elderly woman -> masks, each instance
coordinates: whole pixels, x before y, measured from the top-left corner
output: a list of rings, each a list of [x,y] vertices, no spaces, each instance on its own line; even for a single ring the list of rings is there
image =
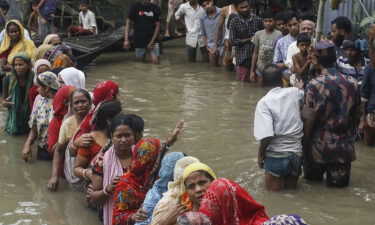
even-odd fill
[[[176,224],[177,219],[180,214],[187,211],[185,207],[181,206],[181,199],[183,194],[185,190],[183,186],[182,179],[184,169],[190,165],[199,161],[196,157],[187,156],[179,160],[178,160],[173,171],[173,182],[168,182],[168,191],[164,193],[162,197],[155,207],[153,211],[150,224],[153,225],[157,225],[161,224],[166,225],[172,225]]]
[[[251,197],[249,193],[233,181],[224,178],[220,178],[212,182],[205,191],[201,191],[202,195],[198,195],[200,200],[200,205],[198,210],[194,210],[194,212],[190,212],[179,218],[178,223],[179,225],[191,224],[204,225],[202,224],[221,225],[261,225],[269,219],[265,212],[264,206],[260,205]],[[189,193],[189,184],[186,183],[187,189]]]
[[[77,69],[73,67],[69,67],[62,70],[58,74],[59,79],[60,83],[62,86],[69,85],[74,86],[78,88],[85,88],[85,75],[82,71]]]
[[[24,29],[21,23],[17,20],[11,20],[7,22],[5,29],[6,29],[4,40],[1,44],[0,49],[0,58],[1,70],[9,74],[12,69],[12,65],[13,63],[14,57],[17,53],[24,52],[31,58],[34,54],[36,48],[34,44],[31,40],[27,40],[24,33]]]
[[[14,56],[12,67],[13,67],[11,74],[5,77],[3,83],[3,99],[2,106],[8,109],[8,113],[5,128],[5,133],[10,134],[25,134],[29,133],[28,121],[30,116],[31,110],[31,106],[29,103],[29,99],[28,97],[33,84],[34,74],[31,69],[31,61],[29,56],[25,53],[19,53]]]
[[[56,34],[50,34],[46,36],[43,42],[43,44],[47,44],[55,46],[61,45],[62,44],[60,36]]]
[[[38,87],[38,91],[41,96],[35,103],[35,107],[30,117],[29,123],[29,127],[31,128],[29,135],[23,149],[22,154],[23,159],[27,162],[31,159],[32,154],[31,147],[32,143],[37,139],[38,147],[38,151],[37,158],[40,160],[52,160],[48,152],[48,147],[47,143],[48,137],[48,130],[49,124],[53,117],[53,109],[52,105],[53,99],[56,93],[60,87],[58,80],[57,75],[51,72],[45,72],[40,74],[39,74],[36,80],[36,83]]]
[[[44,72],[51,71],[51,65],[49,61],[45,59],[38,59],[34,64],[33,70],[34,74],[34,84],[31,89],[29,93],[29,100],[31,108],[33,108],[34,102],[36,98],[39,94],[37,90],[38,87],[37,86],[35,83],[36,77],[40,74]]]

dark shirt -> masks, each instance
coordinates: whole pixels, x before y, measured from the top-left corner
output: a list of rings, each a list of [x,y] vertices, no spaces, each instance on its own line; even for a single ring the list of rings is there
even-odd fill
[[[375,71],[369,63],[365,68],[364,72],[364,76],[362,82],[361,90],[360,91],[361,95],[361,99],[365,104],[367,113],[373,112],[375,109]]]
[[[314,126],[311,139],[306,150],[312,154],[315,163],[332,164],[345,163],[349,163],[355,159],[354,143],[354,139],[356,135],[356,127],[355,122],[357,113],[360,108],[360,101],[358,91],[358,86],[357,81],[353,77],[340,74],[335,68],[327,69],[328,74],[321,75],[313,79],[306,85],[305,94],[305,102],[301,112],[301,117],[305,119],[314,121]]]
[[[366,66],[370,63],[370,60],[366,58],[363,57],[361,61],[362,65],[360,69],[358,71],[356,67],[354,67],[348,59],[349,58],[338,58],[337,61],[337,65],[340,73],[344,74],[345,75],[354,77],[359,83],[359,84],[362,82],[364,74],[364,70]]]
[[[262,19],[254,15],[250,15],[249,21],[245,22],[239,14],[234,18],[233,18],[230,24],[230,40],[235,48],[235,53],[236,61],[237,65],[249,67],[251,60],[253,49],[253,42],[243,43],[242,39],[247,39],[253,37],[255,33],[263,28]],[[247,63],[249,65],[243,65]]]
[[[42,17],[48,21],[53,21],[53,17],[52,14],[54,14],[57,7],[57,1],[55,0],[47,0],[40,9],[40,10]]]
[[[148,43],[150,42],[153,36],[156,27],[156,23],[161,21],[161,14],[160,9],[157,5],[152,3],[149,5],[144,5],[140,2],[136,2],[129,10],[128,18],[134,22],[134,42],[135,48],[146,48]]]

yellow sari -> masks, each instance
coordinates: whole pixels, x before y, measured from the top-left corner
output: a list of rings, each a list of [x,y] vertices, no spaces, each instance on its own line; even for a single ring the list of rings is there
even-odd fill
[[[26,52],[30,58],[34,56],[34,51],[35,53],[36,48],[32,40],[27,40],[24,33],[24,29],[21,23],[17,20],[11,20],[9,21],[8,21],[5,27],[8,28],[9,24],[10,23],[14,23],[19,27],[20,31],[21,38],[18,43],[14,46],[9,55],[7,59],[8,64],[12,64],[15,55],[20,52]],[[11,38],[8,33],[9,32],[5,32],[5,36],[3,41],[0,47],[0,54],[2,54],[7,51],[10,47],[11,43]]]

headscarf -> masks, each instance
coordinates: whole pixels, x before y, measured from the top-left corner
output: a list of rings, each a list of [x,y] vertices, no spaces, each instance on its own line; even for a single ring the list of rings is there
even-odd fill
[[[60,84],[57,75],[49,71],[47,71],[38,75],[38,79],[45,85],[50,88],[56,90],[56,91],[59,90],[60,86]]]
[[[119,88],[118,84],[112,81],[108,80],[104,81],[97,84],[93,92],[93,103],[95,106],[95,108],[91,110],[91,111],[85,118],[80,125],[79,129],[78,130],[75,135],[73,140],[75,140],[81,136],[82,134],[91,132],[93,126],[91,122],[93,116],[95,111],[99,104],[100,103],[106,101],[111,100],[118,94]]]
[[[150,139],[146,138],[138,142],[134,149],[134,152],[128,172],[124,174],[119,182],[116,186],[113,196],[114,203],[112,224],[116,225],[121,224],[126,224],[130,221],[131,215],[137,211],[141,206],[151,185],[153,184],[154,180],[149,180],[153,177],[152,171],[155,171],[153,166],[158,165],[158,158],[160,161],[160,156],[161,152],[160,147],[160,141],[156,139]]]
[[[168,188],[168,183],[173,180],[173,171],[178,160],[184,157],[184,154],[180,152],[173,152],[168,154],[163,158],[158,176],[159,178],[155,183],[153,187],[148,191],[142,207],[147,213],[148,218],[141,222],[135,223],[135,225],[146,225],[150,224],[152,218],[152,214],[156,205],[162,197],[163,193],[167,192]]]
[[[51,40],[57,37],[59,37],[59,35],[55,34],[50,34],[46,36],[43,42],[43,44],[50,44]]]
[[[33,60],[34,64],[37,60],[41,59],[45,59],[44,57],[47,52],[55,46],[47,44],[43,44],[41,45],[37,48],[35,53],[33,57]]]
[[[70,85],[74,86],[78,88],[85,88],[85,76],[83,72],[73,67],[69,67],[69,68],[64,69],[58,74],[62,79],[64,81],[65,85]]]
[[[307,224],[299,215],[291,214],[285,215],[287,214],[283,214],[283,215],[274,216],[267,221],[262,224],[263,225],[307,225]]]
[[[55,60],[56,60],[58,56],[59,56],[64,53],[60,50],[59,46],[55,46],[50,49],[44,54],[44,58],[48,60],[53,65]]]
[[[48,149],[49,153],[51,153],[52,147],[57,143],[59,135],[59,132],[64,118],[68,112],[68,106],[66,106],[65,102],[68,98],[69,100],[70,95],[76,88],[72,86],[66,86],[62,88],[56,93],[56,94],[53,100],[53,118],[50,123],[49,125],[48,138]]]
[[[160,220],[163,216],[166,211],[171,207],[175,207],[181,202],[178,202],[181,196],[184,194],[185,190],[183,186],[182,179],[184,169],[190,165],[199,162],[199,159],[190,156],[186,156],[186,157],[179,159],[176,163],[173,173],[173,181],[168,183],[168,191],[164,193],[162,198],[157,204],[153,212],[152,216],[152,220],[150,225],[160,225]]]
[[[192,212],[188,212],[178,218],[178,224],[181,225],[212,225],[211,221],[209,219],[206,215],[200,213]]]
[[[53,68],[72,67],[74,66],[74,63],[73,62],[68,55],[64,54],[61,54],[60,56],[59,54],[53,62],[53,66],[52,66]]]
[[[9,79],[8,95],[11,96],[11,101],[15,104],[10,108],[8,110],[7,120],[6,123],[5,132],[9,134],[25,134],[29,132],[28,121],[30,116],[31,110],[28,97],[29,91],[33,84],[33,79],[34,75],[31,70],[28,71],[26,76],[27,78],[25,87],[26,91],[23,102],[21,102],[21,99],[18,76],[15,71],[13,66]],[[30,57],[25,53],[20,52],[15,55],[14,58],[21,58],[27,63],[31,64]]]
[[[247,191],[233,181],[224,178],[220,178],[212,182],[208,188],[203,198],[199,209],[199,213],[203,213],[209,218],[213,225],[260,225],[269,219],[265,211],[264,206],[256,202]]]
[[[51,70],[52,68],[50,67],[52,67],[50,62],[48,60],[44,59],[38,59],[34,64],[33,71],[36,76],[37,72],[37,71],[40,66],[44,65],[50,68]]]
[[[8,33],[7,30],[9,24],[11,23],[15,23],[18,27],[20,31],[20,35],[21,37],[17,44],[13,47],[7,59],[7,61],[10,65],[13,64],[13,60],[16,54],[20,52],[25,52],[29,57],[30,58],[33,56],[36,49],[35,45],[34,45],[33,41],[25,39],[24,29],[21,23],[17,20],[11,20],[7,22],[6,26],[6,30],[5,34],[4,39],[0,47],[0,54],[6,52],[9,48],[11,44],[11,38]]]

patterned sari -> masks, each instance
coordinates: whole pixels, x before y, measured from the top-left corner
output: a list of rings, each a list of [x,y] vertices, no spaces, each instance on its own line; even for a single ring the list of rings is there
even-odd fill
[[[141,206],[146,196],[147,191],[151,188],[157,176],[160,161],[162,153],[160,141],[156,139],[143,139],[138,142],[135,148],[130,166],[129,171],[123,175],[121,179],[117,185],[113,195],[114,207],[112,223],[113,225],[126,224],[131,224],[131,217]]]

